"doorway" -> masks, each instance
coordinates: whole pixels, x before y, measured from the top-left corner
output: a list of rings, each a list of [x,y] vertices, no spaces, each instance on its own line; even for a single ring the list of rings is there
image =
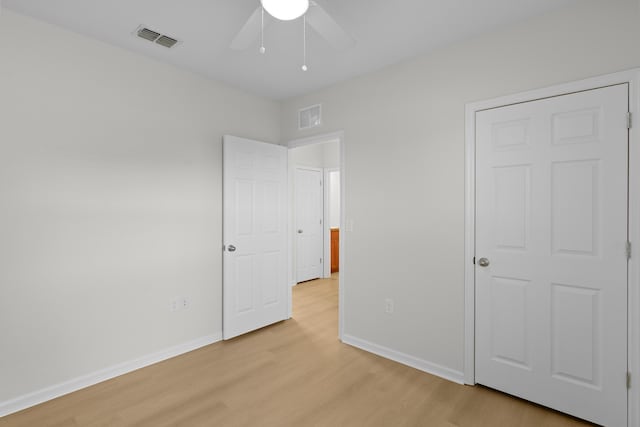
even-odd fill
[[[296,286],[338,286],[339,304],[339,337],[342,330],[342,299],[344,282],[342,273],[344,269],[343,255],[344,237],[341,227],[343,220],[344,181],[341,177],[343,168],[342,154],[344,147],[341,132],[293,141],[289,144],[290,210],[290,233],[291,237],[290,272],[290,281],[292,289]],[[295,318],[295,308],[291,300],[291,313]],[[319,230],[319,239],[315,238],[315,230]]]

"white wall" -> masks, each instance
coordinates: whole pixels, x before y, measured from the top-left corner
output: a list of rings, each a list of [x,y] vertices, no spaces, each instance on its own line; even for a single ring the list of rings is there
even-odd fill
[[[322,144],[324,147],[324,168],[340,168],[340,145],[339,141],[334,141],[328,143]]]
[[[295,148],[289,150],[289,162],[291,167],[303,166],[317,168],[324,168],[324,144],[314,144],[311,145]]]
[[[274,142],[278,142],[280,105],[209,81],[195,75],[4,10],[0,23],[0,402],[101,369],[201,337],[213,337],[221,333],[221,136],[226,133]],[[168,302],[176,296],[190,297],[191,308],[170,314]]]
[[[340,171],[333,171],[329,173],[329,226],[332,228],[340,228]]]
[[[283,136],[287,140],[340,130],[345,131],[346,190],[346,218],[353,220],[353,232],[346,232],[345,334],[407,355],[441,371],[462,377],[463,355],[464,110],[466,103],[640,66],[640,22],[636,0],[585,0],[577,7],[537,18],[453,45],[428,55],[285,102],[283,108]],[[323,128],[312,133],[297,131],[296,116],[298,108],[317,103],[323,104]],[[384,314],[384,298],[395,299],[395,313],[391,316]]]
[[[293,166],[304,166],[318,168],[338,168],[340,164],[339,151],[339,141],[333,141],[331,142],[321,143],[303,146],[291,149],[289,159]]]

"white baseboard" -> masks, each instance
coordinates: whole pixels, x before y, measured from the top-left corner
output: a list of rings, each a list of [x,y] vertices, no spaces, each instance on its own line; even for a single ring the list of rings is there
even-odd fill
[[[0,417],[19,411],[90,386],[139,369],[220,341],[222,337],[222,332],[212,335],[203,337],[144,356],[127,362],[122,363],[79,377],[29,393],[7,401],[0,402]]]
[[[366,351],[425,372],[445,379],[460,384],[464,384],[464,376],[463,372],[454,370],[437,364],[402,353],[395,350],[372,343],[368,341],[357,338],[350,335],[344,334],[341,340],[346,344],[353,346]]]

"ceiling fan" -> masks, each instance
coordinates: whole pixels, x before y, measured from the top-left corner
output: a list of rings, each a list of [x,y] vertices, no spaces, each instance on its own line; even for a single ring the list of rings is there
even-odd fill
[[[230,49],[239,50],[245,50],[252,46],[260,39],[260,52],[265,54],[264,39],[264,30],[273,20],[282,21],[290,21],[302,17],[304,22],[305,54],[306,58],[306,25],[310,26],[333,47],[337,49],[345,49],[354,45],[355,41],[335,20],[326,10],[323,0],[260,0],[260,3],[231,42]],[[306,64],[302,69],[306,72]]]

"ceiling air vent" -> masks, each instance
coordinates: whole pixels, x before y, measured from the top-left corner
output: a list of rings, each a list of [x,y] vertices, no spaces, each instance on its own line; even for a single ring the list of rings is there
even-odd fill
[[[167,36],[143,26],[139,26],[134,33],[141,38],[162,46],[168,48],[172,48],[180,42],[177,39]]]
[[[142,38],[150,41],[155,42],[161,35],[161,34],[151,30],[147,28],[142,28],[137,31],[137,35]]]
[[[167,36],[161,35],[156,41],[156,43],[160,45],[168,48],[172,48],[174,46],[179,42],[175,39]]]

